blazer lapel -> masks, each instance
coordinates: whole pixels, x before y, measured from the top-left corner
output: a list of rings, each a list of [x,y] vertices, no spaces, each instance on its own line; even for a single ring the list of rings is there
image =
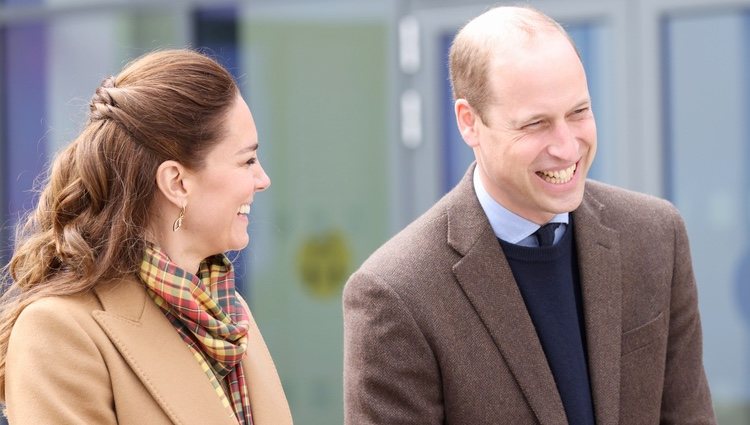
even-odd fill
[[[532,322],[506,259],[499,245],[492,229],[474,193],[471,177],[473,170],[472,166],[464,179],[450,196],[455,196],[448,203],[448,243],[464,257],[454,265],[453,270],[460,285],[487,329],[519,385],[532,410],[542,425],[567,424],[565,412],[554,380]]]
[[[143,384],[175,424],[190,425],[214,424],[236,425],[237,421],[231,409],[224,407],[203,371],[187,346],[157,306],[149,299],[142,286],[134,280],[123,280],[95,290],[105,310],[93,312],[94,317]]]
[[[621,348],[621,304],[622,292],[620,250],[618,232],[604,225],[601,221],[601,216],[604,206],[594,199],[587,191],[581,205],[573,214],[584,309],[586,335],[587,341],[589,371],[597,425],[616,425],[619,421],[620,362]]]

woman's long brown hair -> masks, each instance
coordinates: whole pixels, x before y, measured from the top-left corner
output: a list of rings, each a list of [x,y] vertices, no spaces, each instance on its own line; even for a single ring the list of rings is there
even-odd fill
[[[0,399],[4,399],[5,362],[9,338],[14,324],[24,308],[42,297],[75,294],[90,290],[97,284],[136,272],[143,256],[144,235],[156,190],[155,175],[160,162],[175,159],[190,169],[201,169],[204,154],[222,138],[225,118],[238,93],[238,88],[228,71],[208,56],[189,50],[165,50],[146,54],[127,65],[118,76],[105,79],[91,100],[89,119],[80,135],[54,159],[39,197],[37,206],[17,229],[13,256],[3,271],[2,281],[7,289],[0,299]]]

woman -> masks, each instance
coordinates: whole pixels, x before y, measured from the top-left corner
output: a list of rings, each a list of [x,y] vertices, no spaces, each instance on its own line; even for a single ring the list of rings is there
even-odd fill
[[[0,396],[6,403],[9,424],[215,424],[276,425],[293,423],[275,367],[246,303],[235,293],[232,266],[223,253],[244,248],[248,242],[248,213],[256,192],[265,190],[271,183],[259,162],[257,134],[253,118],[230,74],[213,60],[187,49],[150,53],[129,64],[118,76],[105,79],[90,103],[90,117],[84,130],[55,160],[37,206],[20,231],[7,272],[13,284],[3,297],[0,321]]]

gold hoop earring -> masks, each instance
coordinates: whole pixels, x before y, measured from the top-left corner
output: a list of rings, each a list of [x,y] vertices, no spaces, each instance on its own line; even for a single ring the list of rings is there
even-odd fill
[[[174,221],[172,230],[175,232],[181,228],[183,223],[183,221],[185,214],[186,207],[187,206],[183,205],[180,210],[179,214],[176,220]]]

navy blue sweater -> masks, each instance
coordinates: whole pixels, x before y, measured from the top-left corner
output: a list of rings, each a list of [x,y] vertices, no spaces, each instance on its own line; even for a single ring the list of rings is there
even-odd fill
[[[507,258],[537,333],[558,389],[570,425],[591,425],[595,424],[588,372],[582,302],[572,223],[567,228],[563,238],[555,245],[548,247],[525,247],[500,240],[501,247]]]

